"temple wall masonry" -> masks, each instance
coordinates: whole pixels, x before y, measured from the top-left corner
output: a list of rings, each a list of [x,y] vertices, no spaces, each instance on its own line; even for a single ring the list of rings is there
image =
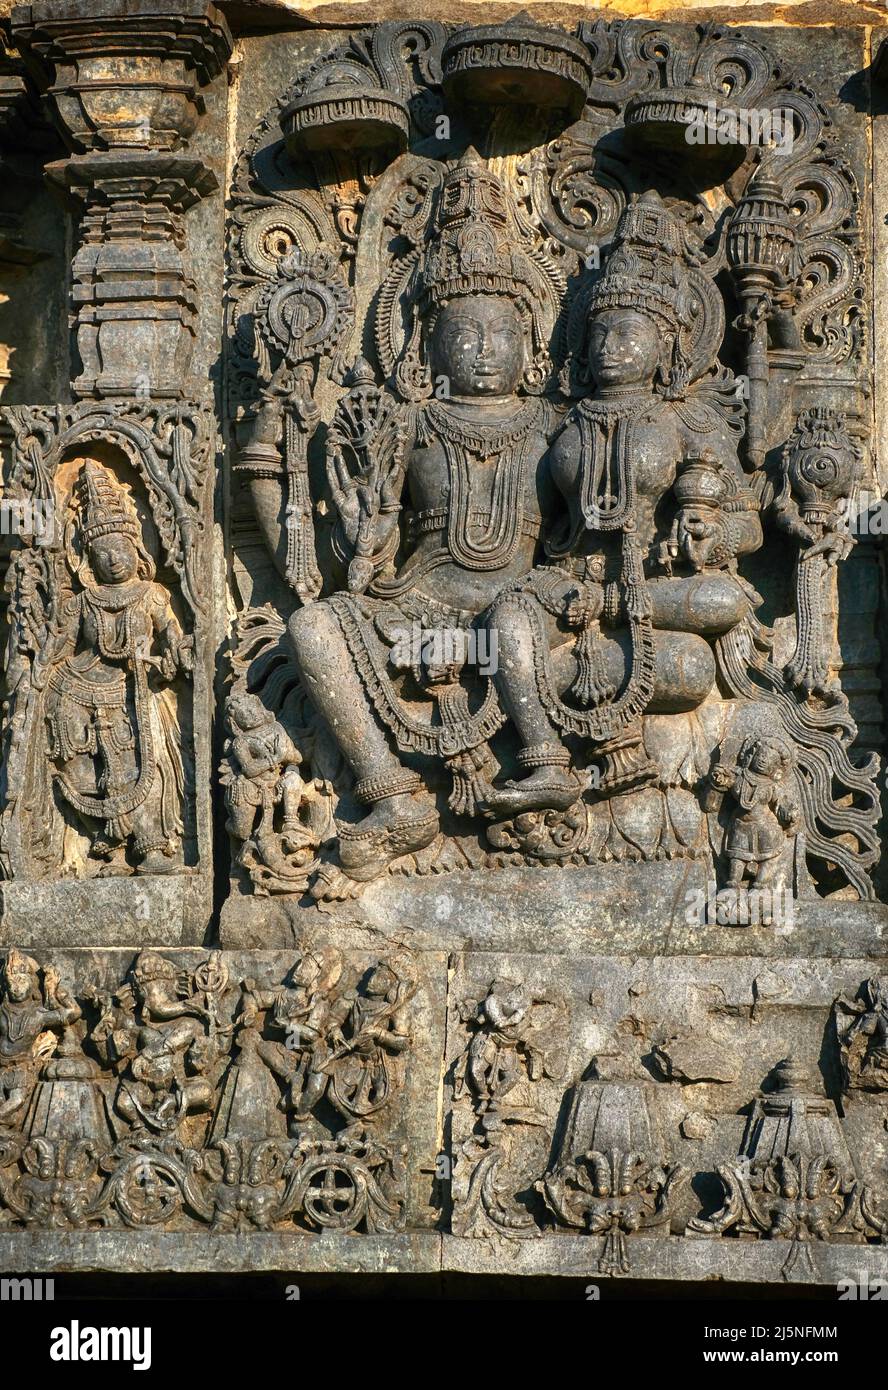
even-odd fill
[[[495,4],[333,0],[4,0],[0,5],[0,496],[3,637],[0,741],[0,1268],[42,1272],[454,1274],[803,1286],[808,1292],[859,1272],[888,1280],[888,876],[883,858],[886,736],[885,537],[888,517],[888,9],[876,0],[767,4]]]

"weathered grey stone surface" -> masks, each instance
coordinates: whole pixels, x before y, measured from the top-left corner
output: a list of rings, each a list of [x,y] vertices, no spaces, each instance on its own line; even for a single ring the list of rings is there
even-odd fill
[[[475,6],[404,19],[394,9],[197,0],[58,0],[16,6],[0,23],[0,421],[5,615],[0,850],[0,1270],[481,1276],[809,1286],[888,1276],[888,904],[881,850],[884,740],[885,245],[885,34],[840,4],[800,22],[698,27],[654,12],[594,21],[567,8],[530,18]]]

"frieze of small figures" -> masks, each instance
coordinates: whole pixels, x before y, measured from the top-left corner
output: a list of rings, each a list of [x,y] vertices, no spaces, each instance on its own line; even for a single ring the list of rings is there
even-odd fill
[[[417,986],[414,967],[406,952],[357,969],[334,947],[306,948],[282,982],[232,978],[223,953],[214,952],[192,969],[179,967],[159,952],[142,950],[121,983],[86,982],[75,995],[63,986],[56,970],[15,949],[4,960],[0,1009],[0,1219],[7,1228],[91,1229],[151,1226],[179,1231],[208,1226],[215,1231],[288,1229],[387,1232],[403,1229],[405,1218],[405,1137],[399,1115],[412,1040],[411,1005]]]

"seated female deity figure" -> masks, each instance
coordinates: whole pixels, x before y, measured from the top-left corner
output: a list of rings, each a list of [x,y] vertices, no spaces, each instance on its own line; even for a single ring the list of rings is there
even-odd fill
[[[400,375],[413,372],[446,387],[440,397],[398,406],[394,445],[371,478],[351,474],[335,450],[330,459],[330,485],[339,516],[341,552],[361,557],[349,570],[351,589],[297,610],[288,629],[305,688],[356,775],[355,799],[371,809],[356,825],[338,823],[338,867],[326,866],[313,890],[318,896],[349,896],[355,885],[378,876],[395,858],[424,849],[438,833],[438,814],[418,772],[406,763],[411,754],[444,759],[454,775],[453,809],[472,812],[488,739],[504,723],[490,680],[478,680],[477,642],[484,615],[502,588],[530,571],[553,495],[543,460],[554,417],[550,407],[527,389],[538,389],[545,344],[546,275],[523,249],[504,188],[472,150],[444,179],[428,245],[413,288],[414,323]],[[459,675],[472,666],[480,701],[473,711]],[[405,480],[411,513],[406,537],[400,523]],[[422,716],[430,695],[438,697],[436,718]],[[414,631],[420,642],[404,641]]]
[[[542,809],[564,811],[579,799],[583,786],[564,738],[574,735],[592,743],[588,753],[602,761],[601,794],[612,795],[656,781],[657,771],[642,742],[642,715],[693,710],[713,691],[716,673],[711,641],[744,620],[759,596],[736,573],[736,558],[762,544],[757,501],[743,480],[728,408],[719,409],[717,388],[694,400],[694,381],[713,365],[721,318],[720,296],[686,261],[682,229],[654,192],[635,200],[624,210],[608,262],[589,298],[581,351],[595,390],[572,409],[550,450],[550,473],[562,501],[561,518],[547,536],[548,561],[500,593],[487,620],[498,632],[499,664],[496,679],[500,700],[521,736],[518,764],[525,775],[489,789],[484,803],[494,819]],[[663,539],[670,513],[676,514],[671,532]],[[676,563],[689,572],[673,574]]]

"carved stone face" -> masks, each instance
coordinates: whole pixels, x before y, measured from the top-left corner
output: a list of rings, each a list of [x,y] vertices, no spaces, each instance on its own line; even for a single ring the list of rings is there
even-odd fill
[[[654,322],[648,315],[630,309],[606,309],[595,314],[588,331],[588,360],[591,373],[598,387],[623,387],[652,385],[660,358],[661,346],[660,334]]]
[[[132,541],[127,535],[114,533],[97,538],[89,547],[90,560],[93,571],[100,583],[121,584],[131,581],[136,575],[138,570],[138,554]]]
[[[432,353],[435,374],[447,378],[451,395],[475,397],[510,395],[514,393],[521,379],[525,364],[524,336],[517,307],[508,299],[500,296],[476,295],[456,299],[444,307],[435,326]]]
[[[774,776],[780,771],[781,763],[781,756],[779,750],[765,743],[758,743],[753,750],[750,761],[750,766],[753,771],[761,775]]]
[[[306,955],[300,961],[293,974],[293,982],[296,987],[310,987],[317,979],[320,973],[320,964],[313,955]]]
[[[30,973],[25,969],[16,969],[12,970],[6,969],[5,976],[6,989],[9,998],[14,1002],[22,1002],[31,996],[32,980]]]
[[[384,964],[380,964],[370,975],[366,984],[366,994],[371,997],[385,997],[390,990],[395,987],[396,981],[395,976]]]
[[[252,730],[260,727],[268,721],[268,711],[261,701],[257,697],[249,695],[244,695],[231,698],[228,703],[228,713],[230,721],[237,727],[244,731]]]

